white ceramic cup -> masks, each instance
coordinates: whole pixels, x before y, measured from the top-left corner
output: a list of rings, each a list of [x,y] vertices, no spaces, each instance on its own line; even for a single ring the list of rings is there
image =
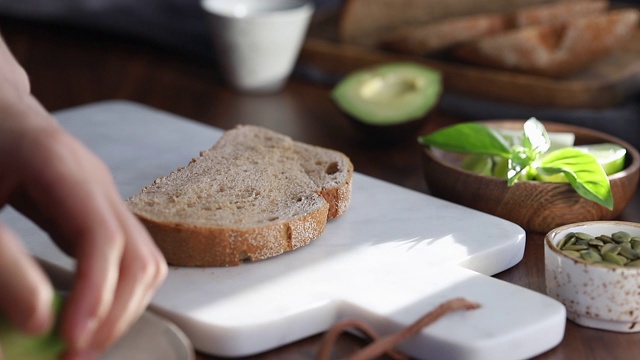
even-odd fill
[[[230,86],[242,92],[261,93],[277,92],[282,88],[291,74],[303,43],[314,8],[313,2],[309,0],[202,0],[201,4],[208,17],[213,44],[222,74]]]

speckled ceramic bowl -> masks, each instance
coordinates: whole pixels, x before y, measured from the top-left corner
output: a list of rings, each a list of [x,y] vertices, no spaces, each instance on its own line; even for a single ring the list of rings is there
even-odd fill
[[[640,267],[615,267],[590,263],[564,254],[556,245],[570,232],[583,232],[594,236],[609,235],[619,231],[624,231],[634,236],[640,236],[640,224],[636,223],[616,221],[594,221],[571,224],[559,227],[549,232],[545,238],[545,273],[547,294],[563,303],[567,311],[567,317],[576,323],[588,327],[627,333],[640,332]]]

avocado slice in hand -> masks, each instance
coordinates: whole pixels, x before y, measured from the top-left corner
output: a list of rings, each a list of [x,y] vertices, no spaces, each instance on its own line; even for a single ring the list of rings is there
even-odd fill
[[[57,331],[57,326],[54,326],[52,330],[45,334],[39,335],[33,335],[25,333],[13,325],[4,317],[0,316],[0,351],[4,360],[57,360],[62,354],[66,348],[64,343]],[[56,316],[58,319],[61,310],[63,301],[61,295],[56,293],[54,297],[53,305]]]
[[[380,130],[380,134],[394,134],[388,132],[392,128],[397,127],[401,128],[399,132],[407,132],[416,131],[423,123],[428,113],[436,107],[442,92],[442,78],[440,72],[424,65],[408,62],[397,62],[384,64],[358,70],[345,76],[334,88],[331,94],[332,98],[339,108],[358,124],[363,125],[361,128],[370,132]]]

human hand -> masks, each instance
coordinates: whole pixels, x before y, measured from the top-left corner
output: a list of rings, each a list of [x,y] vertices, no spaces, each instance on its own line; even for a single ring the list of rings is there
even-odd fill
[[[144,228],[124,205],[110,174],[103,162],[69,134],[65,132],[29,92],[28,80],[0,39],[0,206],[10,204],[36,222],[67,253],[76,259],[76,272],[74,282],[63,309],[60,325],[61,335],[69,348],[68,357],[89,356],[103,351],[125,332],[145,309],[167,272],[166,262]],[[51,327],[53,318],[51,306],[53,294],[52,288],[39,266],[22,247],[16,235],[0,223],[0,311],[16,326],[33,333],[41,333]]]

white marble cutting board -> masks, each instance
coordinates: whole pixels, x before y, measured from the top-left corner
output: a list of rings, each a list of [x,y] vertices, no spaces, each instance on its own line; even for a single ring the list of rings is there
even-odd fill
[[[565,308],[547,296],[489,277],[521,261],[525,243],[525,232],[513,223],[356,173],[354,177],[351,206],[343,217],[330,221],[323,235],[307,246],[274,258],[231,268],[171,268],[167,281],[153,299],[151,309],[179,325],[200,351],[221,356],[236,357],[259,353],[323,331],[337,321],[348,318],[360,318],[372,324],[380,334],[397,331],[447,299],[462,296],[481,304],[477,310],[449,314],[399,347],[418,359],[519,359],[528,358],[552,348],[562,340],[565,323]],[[203,149],[210,147],[221,134],[220,130],[134,103],[119,101],[107,101],[62,111],[56,114],[62,124],[102,157],[112,170],[123,198],[137,193],[141,187],[187,163]],[[11,209],[4,209],[0,219],[18,231],[34,255],[64,272],[71,273],[75,263],[57,249],[40,230]]]

